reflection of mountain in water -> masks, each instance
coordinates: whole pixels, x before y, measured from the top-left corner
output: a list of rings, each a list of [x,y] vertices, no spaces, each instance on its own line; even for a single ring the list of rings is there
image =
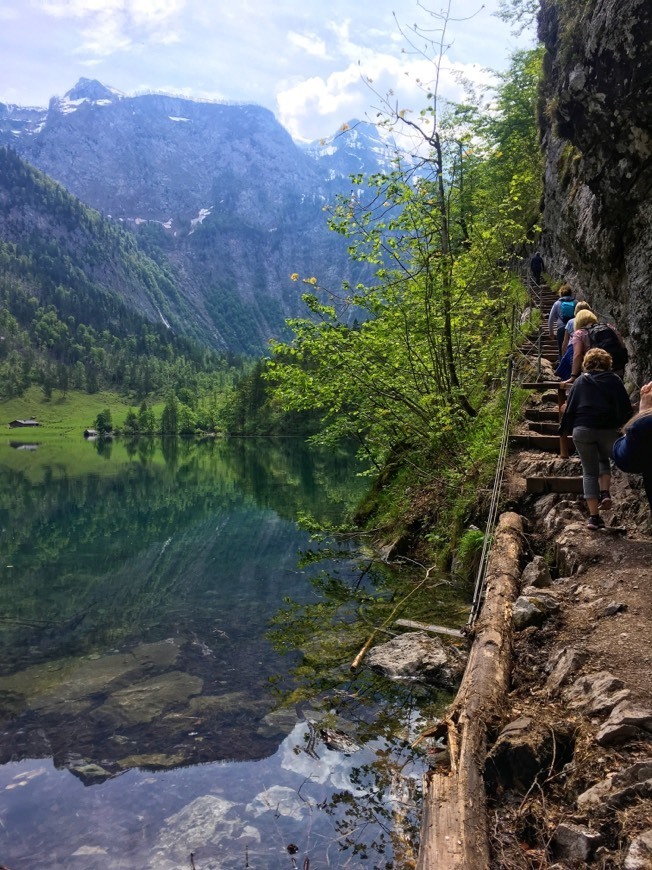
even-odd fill
[[[219,759],[263,758],[275,750],[285,730],[264,722],[272,707],[268,681],[289,665],[278,661],[263,637],[269,619],[287,594],[299,600],[311,594],[305,577],[297,568],[297,551],[309,542],[293,521],[299,511],[326,517],[329,510],[340,509],[354,475],[350,461],[307,450],[300,441],[251,440],[185,446],[165,465],[155,461],[115,463],[115,474],[77,476],[52,469],[35,485],[22,474],[0,465],[0,540],[7,557],[0,579],[2,673],[0,686],[3,732],[0,742],[0,761],[52,755],[56,764],[69,767],[88,783],[136,766],[160,768]],[[335,492],[340,499],[337,505],[328,497]]]

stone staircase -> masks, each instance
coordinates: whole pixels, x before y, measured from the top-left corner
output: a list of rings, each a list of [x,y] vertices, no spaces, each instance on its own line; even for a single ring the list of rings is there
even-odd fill
[[[510,444],[520,450],[536,450],[555,455],[566,460],[573,452],[572,439],[568,436],[560,436],[558,432],[561,408],[566,398],[566,393],[558,387],[559,380],[541,380],[523,382],[520,387],[542,393],[540,405],[526,410],[524,415],[528,431],[510,436]],[[548,338],[548,318],[550,309],[558,297],[545,286],[540,293],[541,318],[540,335],[530,345],[527,355],[533,358],[549,361],[554,366],[558,358],[557,340]],[[526,491],[533,494],[554,493],[582,494],[582,480],[581,473],[571,475],[550,473],[526,476]]]

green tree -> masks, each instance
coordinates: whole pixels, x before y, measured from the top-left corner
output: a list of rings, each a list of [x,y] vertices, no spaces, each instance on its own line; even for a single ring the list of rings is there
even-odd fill
[[[138,428],[140,433],[151,436],[156,432],[156,419],[153,411],[143,399],[138,412]]]
[[[267,375],[285,409],[319,409],[325,416],[324,440],[353,435],[378,467],[396,450],[417,450],[447,456],[452,464],[463,464],[467,430],[487,397],[487,386],[510,347],[511,312],[523,291],[503,266],[534,230],[540,189],[540,158],[536,139],[535,106],[541,55],[537,51],[516,55],[510,71],[499,84],[491,113],[483,113],[477,105],[445,106],[432,90],[418,122],[388,101],[387,126],[407,125],[423,142],[418,166],[398,155],[393,173],[353,178],[356,195],[340,201],[330,225],[349,239],[351,256],[375,266],[376,282],[345,289],[345,307],[362,313],[360,328],[349,327],[336,304],[314,278],[304,279],[310,290],[303,298],[312,316],[290,322],[294,337],[291,343],[276,342]],[[437,75],[444,48],[443,34],[433,60]]]
[[[95,429],[102,435],[109,434],[112,430],[112,417],[110,409],[106,408],[97,415],[95,422]]]
[[[140,433],[139,420],[138,416],[133,409],[129,409],[128,413],[127,413],[123,427],[123,431],[126,436],[133,438],[137,437]]]
[[[160,430],[162,435],[177,435],[179,431],[179,404],[176,395],[172,394],[168,399],[162,412]]]

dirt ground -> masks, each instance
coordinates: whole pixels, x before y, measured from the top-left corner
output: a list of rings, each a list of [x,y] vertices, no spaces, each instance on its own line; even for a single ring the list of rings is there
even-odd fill
[[[588,514],[581,496],[562,494],[531,496],[525,492],[525,477],[537,472],[560,475],[581,473],[578,459],[563,460],[545,453],[522,451],[510,455],[505,480],[505,501],[527,519],[530,556],[544,556],[552,576],[551,592],[557,597],[561,608],[542,625],[515,632],[513,680],[505,722],[526,716],[549,729],[556,744],[552,759],[528,786],[496,786],[491,797],[494,868],[630,868],[626,855],[633,839],[652,827],[652,797],[637,797],[616,809],[578,810],[577,797],[596,782],[643,759],[652,759],[652,733],[642,731],[625,742],[605,747],[596,742],[596,734],[608,714],[593,717],[569,707],[563,688],[552,697],[546,686],[555,654],[562,650],[578,649],[585,659],[570,681],[605,670],[623,681],[632,703],[652,709],[652,525],[640,478],[615,471],[612,483],[613,508],[603,515],[610,530],[597,532],[587,529]],[[587,827],[599,836],[598,845],[585,859],[562,856],[555,845],[555,834],[561,822]],[[652,867],[652,860],[639,866]]]

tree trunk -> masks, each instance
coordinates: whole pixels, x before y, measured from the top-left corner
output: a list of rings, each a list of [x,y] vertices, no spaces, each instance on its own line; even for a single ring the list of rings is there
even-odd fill
[[[485,788],[482,774],[486,756],[488,734],[495,732],[502,723],[511,673],[512,607],[518,593],[519,563],[522,550],[522,518],[514,513],[507,513],[500,516],[487,571],[485,601],[475,629],[475,637],[459,692],[441,729],[447,737],[449,761],[445,764],[430,770],[424,779],[424,800],[420,849],[417,870],[487,870],[490,861]]]

